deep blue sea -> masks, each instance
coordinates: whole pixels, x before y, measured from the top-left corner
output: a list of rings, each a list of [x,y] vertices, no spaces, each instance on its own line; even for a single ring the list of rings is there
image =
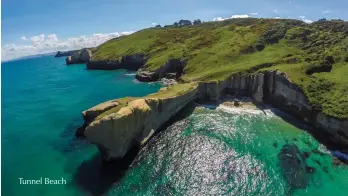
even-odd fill
[[[74,134],[77,127],[82,124],[81,112],[101,102],[125,96],[143,96],[157,91],[162,85],[155,83],[139,83],[134,78],[134,73],[123,70],[115,71],[87,71],[84,64],[67,66],[64,59],[48,56],[2,63],[2,175],[2,196],[41,196],[110,195],[261,195],[348,195],[348,166],[333,166],[331,153],[303,129],[306,129],[293,119],[291,124],[284,120],[284,116],[280,117],[270,110],[265,113],[255,109],[245,110],[220,107],[214,110],[200,107],[189,107],[179,117],[151,139],[149,143],[137,153],[130,153],[125,160],[103,166],[97,148],[84,140],[76,139]],[[304,177],[307,183],[303,188],[293,188],[285,179],[279,163],[279,154],[285,145],[297,146],[301,153],[306,154],[306,163],[308,171]],[[28,179],[39,179],[41,178],[62,179],[67,181],[67,185],[20,185],[19,178]]]

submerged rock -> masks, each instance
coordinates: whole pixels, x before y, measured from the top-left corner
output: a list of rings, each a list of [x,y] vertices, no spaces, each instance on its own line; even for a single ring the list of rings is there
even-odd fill
[[[343,163],[344,163],[348,164],[348,154],[342,152],[335,150],[337,151],[333,151],[332,153],[334,156],[333,162],[335,165],[339,165]]]
[[[307,173],[311,173],[314,172],[314,168],[308,167],[303,159],[300,151],[296,145],[292,144],[285,144],[278,155],[279,162],[281,169],[282,172],[285,179],[291,187],[292,188],[306,188],[308,184],[308,178]]]

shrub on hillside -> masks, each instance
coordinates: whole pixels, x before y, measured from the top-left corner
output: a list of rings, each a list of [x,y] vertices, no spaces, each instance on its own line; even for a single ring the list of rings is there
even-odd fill
[[[331,56],[327,57],[326,57],[324,61],[320,62],[314,62],[310,64],[310,65],[306,67],[305,72],[307,75],[311,75],[315,73],[328,72],[330,72],[332,69],[332,65],[334,62],[333,57]]]
[[[314,31],[310,29],[305,27],[296,27],[289,29],[287,32],[285,37],[290,40],[300,39],[301,41],[306,42],[308,40],[308,36]]]

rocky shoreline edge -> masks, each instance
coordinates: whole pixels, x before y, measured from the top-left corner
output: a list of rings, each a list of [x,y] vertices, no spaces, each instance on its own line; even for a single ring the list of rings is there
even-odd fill
[[[84,125],[79,128],[76,133],[77,136],[86,136],[87,140],[97,145],[105,160],[111,160],[115,158],[121,158],[132,146],[144,143],[143,139],[147,138],[151,132],[156,132],[156,130],[184,107],[188,102],[203,100],[218,101],[225,95],[243,96],[250,97],[257,104],[269,104],[304,122],[313,127],[312,135],[317,138],[321,138],[321,142],[325,144],[329,149],[336,150],[340,152],[348,153],[348,119],[340,119],[326,115],[312,107],[307,98],[298,86],[291,81],[287,74],[276,70],[274,71],[267,71],[251,74],[236,74],[223,81],[197,82],[191,83],[190,90],[184,93],[175,94],[168,97],[153,95],[150,99],[146,97],[130,99],[125,104],[123,101],[113,100],[100,104],[83,112],[82,115],[85,121]],[[143,82],[151,82],[158,81],[162,79],[179,79],[184,74],[185,62],[178,59],[171,59],[159,68],[155,70],[150,70],[144,67],[147,60],[145,54],[136,54],[122,57],[118,60],[94,60],[89,49],[83,49],[74,57],[69,57],[66,59],[75,59],[74,63],[86,63],[87,69],[113,70],[120,69],[124,69],[136,71],[136,79]],[[116,147],[108,144],[116,142],[109,138],[104,138],[103,134],[114,135],[113,139],[120,138],[128,142],[121,142],[123,146]],[[137,124],[127,131],[133,133],[130,135],[125,134],[121,124]],[[122,114],[124,107],[129,111],[127,115]],[[103,113],[108,114],[97,120],[96,118]],[[143,115],[140,119],[133,119],[139,117],[137,110]],[[161,118],[164,112],[169,113],[167,117]],[[162,89],[159,94],[163,94],[167,89]],[[121,126],[114,126],[115,122]],[[119,108],[113,112],[111,111],[116,108]],[[146,125],[150,127],[145,129]],[[176,84],[179,86],[184,84]]]

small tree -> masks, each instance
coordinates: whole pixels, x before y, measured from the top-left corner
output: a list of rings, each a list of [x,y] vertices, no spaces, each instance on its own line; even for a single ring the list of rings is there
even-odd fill
[[[193,23],[189,20],[180,20],[178,24],[180,26],[191,26],[192,24]]]
[[[196,19],[198,20],[194,20],[193,25],[198,25],[202,23],[200,19]]]

